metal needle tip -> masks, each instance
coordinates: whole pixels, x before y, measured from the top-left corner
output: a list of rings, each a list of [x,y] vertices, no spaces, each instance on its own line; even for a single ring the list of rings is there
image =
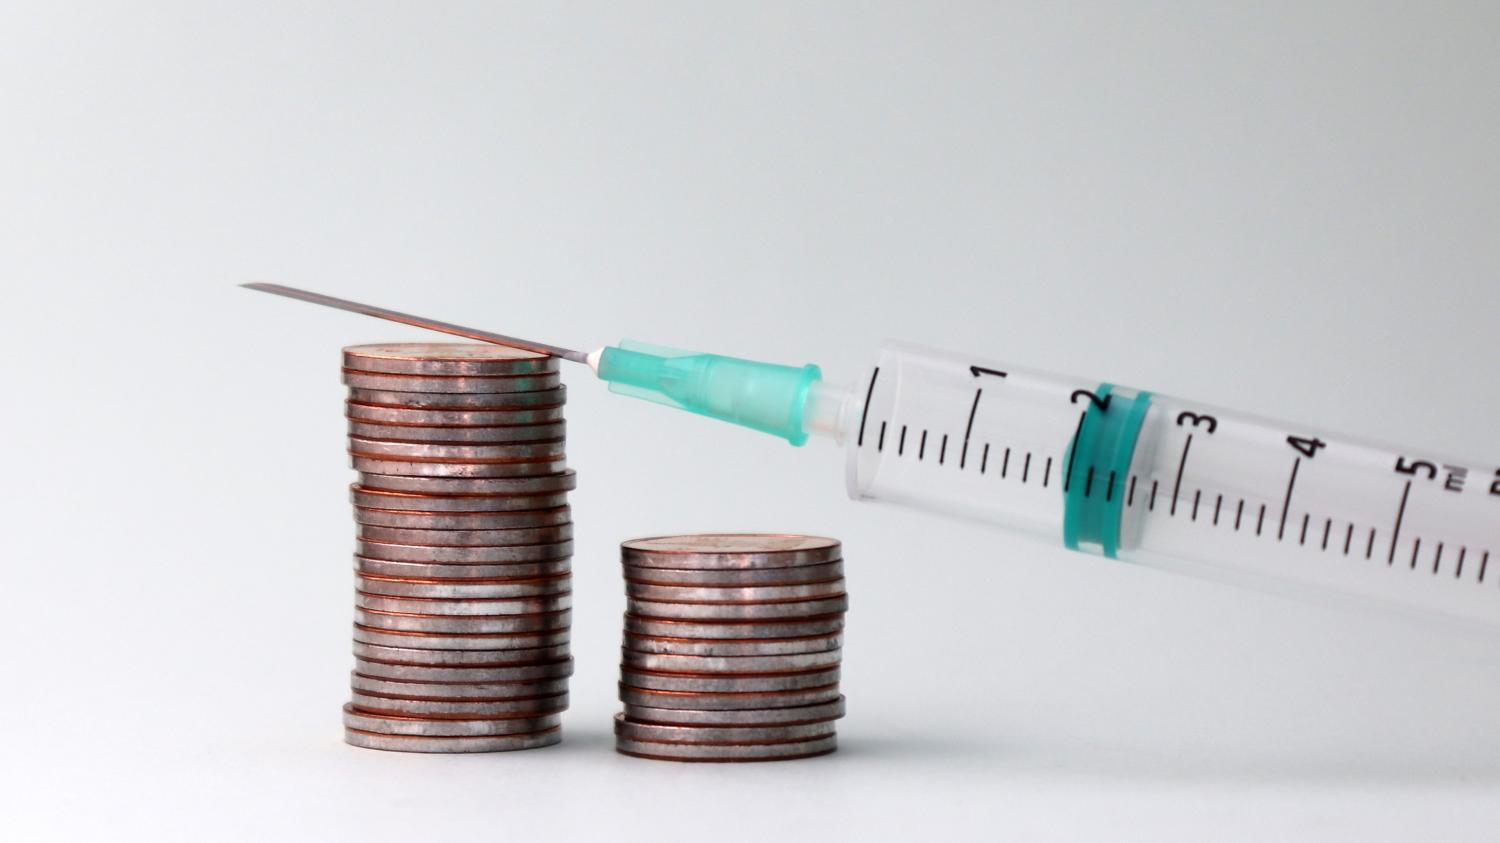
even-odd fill
[[[553,345],[485,331],[382,308],[273,283],[249,282],[239,285],[245,288],[295,299],[475,340],[547,354],[578,363],[589,363],[584,352]]]

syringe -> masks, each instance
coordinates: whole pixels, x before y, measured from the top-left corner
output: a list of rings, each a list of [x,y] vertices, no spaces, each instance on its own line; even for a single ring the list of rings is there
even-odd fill
[[[623,342],[588,353],[444,323],[277,285],[246,284],[251,288],[470,338],[551,354],[587,365],[614,390],[769,433],[801,446],[812,434],[827,436],[847,448],[847,492],[857,500],[881,500],[987,521],[1099,555],[1271,590],[1307,589],[1327,595],[1355,597],[1500,626],[1500,468],[1392,447],[1105,383],[1045,374],[943,352],[887,342],[861,380],[843,387],[825,382],[817,365],[793,367]]]

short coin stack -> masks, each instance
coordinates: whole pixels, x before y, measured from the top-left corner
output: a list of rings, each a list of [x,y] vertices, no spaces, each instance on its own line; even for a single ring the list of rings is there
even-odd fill
[[[346,742],[362,747],[415,752],[476,752],[534,748],[560,741],[560,714],[568,705],[572,529],[567,497],[576,479],[565,463],[563,407],[566,389],[559,383],[556,358],[493,345],[425,344],[359,345],[343,349],[350,453],[359,477],[351,492],[357,530],[353,697],[344,714]]]
[[[835,721],[844,714],[844,700],[839,690],[842,636],[847,605],[840,543],[834,539],[780,534],[706,534],[637,539],[621,544],[627,595],[620,689],[624,710],[615,720],[616,750],[625,755],[676,761],[751,761],[802,758],[835,751]]]

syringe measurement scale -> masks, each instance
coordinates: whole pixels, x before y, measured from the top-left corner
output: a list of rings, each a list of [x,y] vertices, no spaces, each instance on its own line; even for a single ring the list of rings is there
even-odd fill
[[[859,386],[830,386],[816,366],[791,367],[628,343],[589,353],[472,329],[277,285],[253,284],[255,289],[475,339],[534,350],[587,364],[616,391],[771,433],[800,446],[811,434],[829,435],[848,449],[847,486],[854,498],[883,500],[990,521],[1110,557],[1261,587],[1305,586],[1329,595],[1366,597],[1465,620],[1500,626],[1500,570],[1492,571],[1491,555],[1500,549],[1500,472],[1335,435],[1132,389],[1033,372],[888,342]]]
[[[984,519],[1047,537],[1061,536],[1068,547],[1254,585],[1298,583],[1494,623],[1500,613],[1500,570],[1491,570],[1491,557],[1500,541],[1500,472],[1481,474],[1452,460],[1409,454],[1309,428],[1299,428],[1154,394],[1067,379],[890,343],[840,412],[850,416],[827,426],[848,431],[850,494]]]

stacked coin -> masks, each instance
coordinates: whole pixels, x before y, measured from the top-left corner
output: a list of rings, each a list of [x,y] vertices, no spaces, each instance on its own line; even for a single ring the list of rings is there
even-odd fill
[[[533,748],[557,743],[573,662],[569,654],[572,530],[567,494],[575,485],[574,473],[565,467],[563,409],[565,394],[554,357],[496,346],[459,344],[397,344],[348,347],[343,351],[350,452],[359,480],[350,488],[357,528],[353,697],[344,714],[346,742],[362,747],[416,752],[475,752]]]
[[[847,605],[840,542],[828,538],[775,534],[706,534],[637,539],[621,545],[627,596],[620,690],[624,711],[615,719],[616,749],[626,755],[677,761],[748,761],[802,758],[832,752],[836,747],[835,721],[844,714],[844,699],[839,690],[842,636]]]

